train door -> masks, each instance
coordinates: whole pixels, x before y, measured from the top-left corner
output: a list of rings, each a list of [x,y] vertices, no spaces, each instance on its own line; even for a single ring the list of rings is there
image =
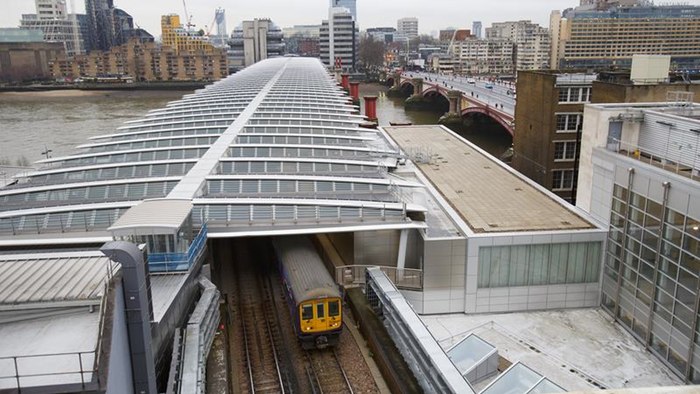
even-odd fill
[[[328,306],[328,323],[327,325],[328,329],[336,329],[340,328],[342,324],[341,307],[341,303],[339,299],[330,299],[327,304]]]
[[[315,316],[317,320],[319,329],[325,331],[328,327],[327,311],[326,310],[325,300],[315,302]]]
[[[315,304],[315,316],[318,323],[317,327],[321,330],[325,331],[328,330],[332,330],[340,328],[342,323],[340,312],[340,300],[334,299],[327,299],[329,300],[317,301]]]

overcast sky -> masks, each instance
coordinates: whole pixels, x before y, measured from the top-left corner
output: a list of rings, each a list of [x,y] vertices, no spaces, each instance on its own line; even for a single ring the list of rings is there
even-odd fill
[[[359,26],[363,30],[370,27],[389,26],[396,27],[396,19],[413,15],[419,18],[419,31],[428,34],[447,27],[471,27],[473,21],[480,20],[486,28],[493,22],[527,19],[548,28],[549,15],[552,10],[561,10],[577,5],[579,0],[357,0]],[[249,20],[255,18],[271,18],[279,27],[286,27],[298,24],[320,24],[322,19],[327,19],[328,0],[187,0],[188,13],[193,16],[192,21],[198,28],[211,25],[216,7],[221,7],[226,10],[227,26],[229,32],[243,20]],[[135,23],[147,30],[156,37],[160,36],[160,15],[171,13],[184,14],[182,0],[114,0],[115,6],[121,8],[133,16]],[[1,0],[0,27],[17,27],[22,13],[35,13],[34,0]],[[73,0],[77,12],[84,13],[84,0]],[[684,2],[693,5],[700,5],[700,0],[685,0]]]

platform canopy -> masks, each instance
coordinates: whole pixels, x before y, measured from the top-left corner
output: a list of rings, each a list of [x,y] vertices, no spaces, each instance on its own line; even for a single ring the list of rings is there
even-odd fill
[[[191,212],[193,204],[190,200],[180,199],[154,199],[152,200],[146,200],[133,207],[127,211],[108,229],[115,237],[131,235],[175,234],[178,230],[189,216]]]

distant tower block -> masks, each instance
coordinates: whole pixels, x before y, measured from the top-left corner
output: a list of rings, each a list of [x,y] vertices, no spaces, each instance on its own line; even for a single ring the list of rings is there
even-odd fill
[[[482,37],[482,22],[480,21],[474,21],[473,24],[472,29],[472,33],[477,39],[481,39]]]
[[[225,38],[228,34],[226,27],[225,10],[220,7],[215,10],[215,19],[217,35],[219,37]]]

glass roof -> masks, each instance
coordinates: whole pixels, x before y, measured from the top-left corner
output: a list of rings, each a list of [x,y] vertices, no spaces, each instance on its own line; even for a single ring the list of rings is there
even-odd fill
[[[200,222],[220,217],[230,221],[239,216],[267,223],[277,220],[320,220],[324,218],[371,220],[405,220],[407,206],[401,199],[400,187],[414,187],[392,181],[386,170],[387,158],[397,158],[397,153],[380,132],[359,127],[364,119],[317,58],[278,58],[266,60],[155,110],[149,111],[143,118],[127,122],[113,134],[94,137],[72,155],[40,161],[42,168],[8,189],[0,189],[0,234],[101,229],[107,228],[129,208],[143,200],[156,197],[191,199]]]

